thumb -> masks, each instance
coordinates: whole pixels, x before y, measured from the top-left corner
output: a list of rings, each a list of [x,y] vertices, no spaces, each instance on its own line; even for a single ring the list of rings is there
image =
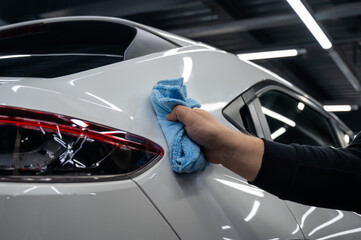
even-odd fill
[[[191,110],[191,109],[185,106],[181,105],[177,105],[170,114],[166,115],[166,119],[170,121],[180,121],[184,123],[185,119]]]
[[[177,116],[174,110],[172,112],[166,115],[166,119],[169,121],[174,121],[178,120],[177,117]]]

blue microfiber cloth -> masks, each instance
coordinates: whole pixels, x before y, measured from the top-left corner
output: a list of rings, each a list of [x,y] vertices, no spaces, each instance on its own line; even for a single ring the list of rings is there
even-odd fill
[[[166,120],[165,116],[170,113],[176,105],[183,105],[189,107],[189,108],[200,107],[200,104],[191,98],[187,98],[187,94],[186,87],[183,83],[183,78],[179,78],[179,79],[159,81],[153,88],[151,94],[151,101],[157,116],[158,121],[166,138],[166,140],[170,150],[170,160],[173,171],[180,173],[191,173],[199,170],[203,170],[207,164],[205,158],[198,145],[195,143],[187,136],[182,123],[178,121],[170,121]]]

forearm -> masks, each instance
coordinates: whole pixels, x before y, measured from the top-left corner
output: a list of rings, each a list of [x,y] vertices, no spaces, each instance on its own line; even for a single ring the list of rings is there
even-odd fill
[[[309,205],[332,208],[336,208],[360,212],[361,192],[361,176],[360,171],[361,167],[360,152],[358,149],[337,149],[325,147],[319,147],[296,145],[288,145],[266,141],[265,139],[265,150],[260,171],[253,184],[271,193],[276,195],[282,199],[289,200]]]
[[[262,140],[256,137],[251,136],[236,132],[231,131],[227,139],[227,144],[229,144],[229,156],[222,161],[222,165],[230,170],[252,182],[256,177],[261,167],[264,150],[264,144]]]

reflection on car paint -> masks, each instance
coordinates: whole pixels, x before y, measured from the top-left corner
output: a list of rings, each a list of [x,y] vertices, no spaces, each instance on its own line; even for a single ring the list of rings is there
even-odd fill
[[[226,180],[215,178],[215,180],[225,185],[241,191],[246,193],[249,194],[259,197],[264,197],[264,195],[263,190],[258,189],[253,187],[249,185],[243,184],[238,183]]]
[[[256,200],[255,200],[251,210],[247,217],[244,220],[247,222],[251,220],[257,213],[258,210],[260,206],[260,202]]]
[[[13,86],[11,89],[16,93],[17,93],[19,89],[24,88],[38,90],[47,92],[57,94],[62,94],[62,93],[46,89],[42,88],[34,87],[19,85],[15,85],[17,86]]]
[[[184,47],[186,48],[179,50],[178,48],[176,52],[175,49],[168,50],[160,56],[152,57],[153,58],[148,58],[144,60],[141,60],[136,62],[137,64],[147,62],[166,57],[176,55],[187,53],[204,52],[213,52],[212,50],[203,48],[204,47],[191,46],[187,47]],[[223,51],[218,51],[221,52]]]
[[[99,106],[102,106],[116,111],[123,112],[123,110],[119,108],[115,105],[104,99],[91,93],[87,92],[84,93],[102,102],[107,105],[109,106],[101,105]]]
[[[228,104],[226,103],[228,102],[221,101],[219,102],[214,102],[202,104],[201,109],[205,110],[209,112],[211,112],[221,109]]]
[[[295,234],[298,230],[299,232],[300,228],[303,228],[305,223],[306,218],[313,212],[316,210],[316,207],[312,207],[308,209],[303,215],[301,219],[301,221],[300,226],[297,226],[295,230],[295,231],[292,232],[292,234]]]
[[[355,233],[360,232],[361,232],[361,228],[354,228],[356,229],[352,229],[344,231],[343,231],[336,233],[323,237],[316,239],[317,240],[324,240],[338,237],[346,235]]]
[[[186,83],[188,82],[192,72],[193,66],[193,62],[191,57],[183,57],[183,64],[184,66],[182,76],[184,80],[183,82]]]
[[[316,232],[334,223],[338,221],[344,217],[344,215],[340,210],[336,210],[338,213],[338,215],[330,220],[320,225],[311,231],[308,235],[309,236],[313,235]]]
[[[103,73],[103,71],[99,71],[101,72],[98,72],[91,74],[76,78],[69,81],[69,83],[71,86],[75,86],[75,81],[79,80],[93,76],[98,75]]]

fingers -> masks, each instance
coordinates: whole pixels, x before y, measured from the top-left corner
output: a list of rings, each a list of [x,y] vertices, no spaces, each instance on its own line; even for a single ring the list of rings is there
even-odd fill
[[[189,117],[192,113],[192,109],[189,108],[182,105],[177,105],[170,114],[166,115],[166,119],[170,121],[178,121],[176,120],[183,122],[185,125],[185,123]]]
[[[166,119],[169,121],[176,121],[177,119],[177,117],[174,111],[172,111],[172,112],[166,115]]]

